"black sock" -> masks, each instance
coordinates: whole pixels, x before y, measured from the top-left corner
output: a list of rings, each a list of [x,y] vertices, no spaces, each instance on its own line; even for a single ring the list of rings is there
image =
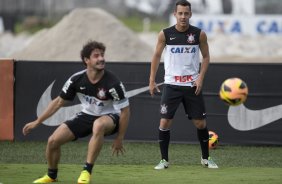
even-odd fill
[[[208,159],[209,155],[209,150],[208,146],[209,140],[209,136],[207,127],[203,129],[197,129],[197,133],[201,148],[202,154],[202,158],[204,159]]]
[[[58,169],[48,169],[48,176],[53,179],[56,179],[57,177]]]
[[[159,143],[162,159],[166,159],[164,160],[168,161],[168,151],[170,139],[170,130],[168,129],[165,130],[159,129]]]
[[[93,164],[90,164],[86,162],[83,168],[83,170],[87,170],[91,175],[92,172]]]

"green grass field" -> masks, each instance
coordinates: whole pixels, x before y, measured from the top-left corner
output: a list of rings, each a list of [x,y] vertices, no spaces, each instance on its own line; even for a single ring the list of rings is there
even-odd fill
[[[114,157],[111,155],[110,142],[106,142],[94,168],[92,179],[92,184],[142,184],[153,184],[160,183],[164,184],[207,183],[250,184],[277,183],[281,183],[282,179],[281,172],[282,174],[282,147],[258,146],[237,146],[221,145],[210,153],[220,168],[218,169],[210,169],[204,168],[199,164],[200,152],[199,145],[181,144],[171,144],[170,149],[170,168],[162,171],[157,171],[153,169],[154,165],[160,160],[159,152],[157,143],[143,143],[125,142],[126,152],[124,156]],[[0,183],[5,184],[21,184],[30,183],[35,179],[46,173],[47,169],[45,158],[45,148],[46,142],[0,142]],[[59,183],[75,183],[83,165],[85,158],[87,147],[87,142],[81,141],[66,144],[62,148],[62,156],[61,163],[59,167]]]

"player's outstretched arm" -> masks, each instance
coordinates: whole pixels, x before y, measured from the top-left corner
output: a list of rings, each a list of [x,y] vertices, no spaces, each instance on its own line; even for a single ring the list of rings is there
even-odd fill
[[[34,121],[28,123],[24,126],[22,131],[24,135],[27,135],[31,130],[35,128],[51,116],[64,105],[66,101],[59,96],[58,97],[51,101],[43,113]]]

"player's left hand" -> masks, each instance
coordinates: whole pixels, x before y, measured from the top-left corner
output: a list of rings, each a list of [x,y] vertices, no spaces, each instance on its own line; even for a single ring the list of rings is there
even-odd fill
[[[119,156],[121,154],[122,156],[125,152],[125,148],[124,150],[122,140],[118,139],[115,139],[112,145],[112,155],[115,156],[113,155]]]
[[[196,86],[195,94],[198,95],[200,94],[198,93],[200,93],[202,89],[202,85],[203,83],[201,79],[197,79],[194,83],[194,86]]]

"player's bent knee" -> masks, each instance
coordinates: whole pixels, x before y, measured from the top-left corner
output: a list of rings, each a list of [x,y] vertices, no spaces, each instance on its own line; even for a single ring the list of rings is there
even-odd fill
[[[93,127],[93,134],[100,134],[105,135],[113,131],[116,125],[114,123],[112,119],[108,116],[104,116],[100,118],[95,121]]]
[[[102,134],[103,136],[106,130],[106,126],[102,123],[100,122],[95,122],[93,128],[93,133],[97,135],[98,134]]]
[[[52,149],[56,148],[60,146],[59,142],[54,138],[55,137],[51,135],[48,139],[48,147]]]

